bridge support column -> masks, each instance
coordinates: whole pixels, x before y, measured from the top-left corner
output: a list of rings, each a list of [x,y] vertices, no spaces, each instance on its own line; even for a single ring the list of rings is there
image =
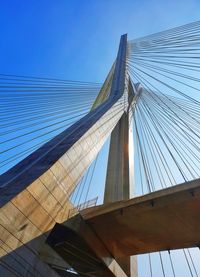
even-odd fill
[[[129,113],[124,113],[122,117],[114,129],[111,135],[109,154],[107,170],[106,183],[105,188],[104,199],[104,203],[114,202],[122,200],[126,200],[130,198],[130,188],[129,171],[131,170],[129,167],[129,159],[132,158],[132,154],[129,151]]]
[[[133,177],[134,165],[133,167],[134,160],[133,141],[133,137],[131,119],[131,109],[130,107],[132,103],[134,96],[134,90],[129,80],[128,88],[128,92],[129,106],[127,110],[123,115],[114,129],[111,134],[108,163],[104,196],[104,204],[124,200],[129,200],[133,191]],[[115,257],[117,261],[128,276],[137,277],[137,261],[136,257],[125,257],[119,259]]]

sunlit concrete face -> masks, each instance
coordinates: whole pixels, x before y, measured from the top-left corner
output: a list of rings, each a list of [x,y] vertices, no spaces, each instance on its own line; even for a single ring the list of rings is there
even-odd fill
[[[112,71],[105,83],[105,87],[101,91],[103,95],[97,102],[98,105],[84,118],[59,135],[43,146],[6,173],[2,175],[0,179],[2,183],[0,202],[1,206],[0,213],[0,234],[1,240],[0,242],[7,250],[1,250],[0,254],[5,263],[9,263],[11,258],[11,254],[18,258],[18,252],[26,260],[28,254],[20,249],[27,249],[32,254],[31,269],[42,273],[46,276],[55,276],[55,273],[46,265],[42,261],[52,264],[57,264],[66,268],[66,262],[61,258],[51,249],[45,243],[48,233],[57,222],[60,223],[66,221],[70,210],[72,206],[68,198],[89,166],[95,158],[107,138],[121,117],[127,104],[127,98],[124,94],[124,83],[123,76],[119,78],[122,85],[119,89],[117,78],[113,83],[114,85],[110,92],[110,78],[112,78]],[[126,67],[125,60],[126,49],[121,42],[120,45],[119,58],[121,62],[114,66],[119,70],[124,71]],[[23,266],[18,266],[19,274],[24,277],[30,269],[28,263]],[[122,41],[126,42],[126,36],[123,36]],[[101,105],[101,101],[105,102]]]
[[[6,252],[2,250],[0,254],[4,256],[25,244],[29,243],[31,250],[37,253],[39,248],[43,248],[46,237],[45,233],[52,229],[56,222],[60,223],[66,220],[68,216],[69,210],[72,206],[68,200],[71,193],[86,170],[94,159],[112,130],[120,118],[123,111],[121,107],[123,100],[120,100],[87,132],[81,139],[48,170],[41,176],[15,197],[0,209],[0,231],[2,244],[7,246]],[[39,244],[30,242],[39,237]],[[35,257],[35,262],[39,264]]]

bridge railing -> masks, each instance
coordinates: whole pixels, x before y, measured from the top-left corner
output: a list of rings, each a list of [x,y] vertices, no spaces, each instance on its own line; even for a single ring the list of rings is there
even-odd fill
[[[81,210],[92,207],[96,206],[98,199],[98,197],[97,197],[95,198],[94,198],[80,204],[73,208],[69,210],[68,217],[69,218],[73,217],[74,216],[80,212]]]

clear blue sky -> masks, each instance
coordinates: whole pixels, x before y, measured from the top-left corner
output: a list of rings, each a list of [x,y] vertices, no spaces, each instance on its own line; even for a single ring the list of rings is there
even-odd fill
[[[98,81],[103,81],[116,55],[120,35],[127,32],[129,39],[139,37],[191,22],[199,19],[200,15],[200,1],[196,0],[156,0],[76,0],[0,0],[0,35],[1,39],[0,48],[0,73],[62,78],[75,80]],[[148,262],[146,256],[140,260],[140,276],[145,277],[149,276]],[[160,270],[159,261],[155,261],[154,277],[159,277],[163,275]],[[185,277],[190,276],[184,262],[184,266],[179,268],[180,277]],[[177,257],[177,261],[182,262],[181,256]],[[167,272],[169,277],[173,274],[168,270]],[[197,253],[196,258],[200,255]]]
[[[9,73],[63,78],[81,80],[102,81],[106,74],[115,57],[120,35],[127,32],[130,39],[197,20],[199,19],[200,1],[196,0],[169,0],[167,1],[135,0],[60,0],[56,1],[50,0],[0,0],[0,35],[1,39],[0,48],[0,72],[5,73]]]

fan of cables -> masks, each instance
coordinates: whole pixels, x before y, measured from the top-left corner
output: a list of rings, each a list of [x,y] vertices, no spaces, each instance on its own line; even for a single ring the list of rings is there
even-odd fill
[[[47,78],[40,78],[24,76],[6,75],[0,74],[0,81],[0,153],[1,157],[0,166],[0,173],[4,172],[34,151],[46,142],[60,133],[88,113],[99,92],[101,85],[97,83],[73,81]]]
[[[136,194],[145,194],[163,188],[192,180],[200,177],[200,63],[200,21],[166,31],[129,41],[128,50],[128,71],[133,83],[141,83],[143,90],[136,105],[132,110],[133,116],[135,151],[135,172]],[[180,259],[182,259],[182,267],[184,267],[184,276],[199,276],[199,267],[195,260],[199,255],[198,249],[187,249],[176,251],[149,254],[139,258],[147,261],[149,276],[181,276]],[[155,262],[156,259],[160,260],[160,269],[158,269],[158,262]]]
[[[200,22],[196,22],[187,25],[138,39],[133,40],[129,42],[128,69],[133,82],[137,82],[141,83],[144,89],[134,111],[135,138],[137,151],[137,172],[140,171],[141,193],[148,192],[161,188],[194,179],[200,177],[200,105],[200,89],[199,85],[200,79]]]

